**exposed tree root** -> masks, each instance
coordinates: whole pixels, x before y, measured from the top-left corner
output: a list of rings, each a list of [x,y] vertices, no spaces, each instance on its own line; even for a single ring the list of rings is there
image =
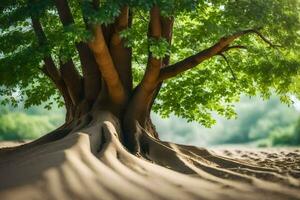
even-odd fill
[[[156,139],[143,132],[138,138],[141,149],[135,155],[131,153],[123,146],[120,132],[121,128],[117,120],[111,115],[107,113],[100,113],[92,118],[88,117],[76,124],[68,134],[55,140],[37,145],[26,145],[19,151],[10,149],[8,157],[4,150],[0,161],[0,199],[14,200],[23,199],[99,199],[107,200],[132,199],[230,199],[300,199],[299,190],[300,186],[298,177],[289,176],[278,169],[262,167],[223,157],[205,149],[163,142]],[[300,172],[293,170],[295,174]]]

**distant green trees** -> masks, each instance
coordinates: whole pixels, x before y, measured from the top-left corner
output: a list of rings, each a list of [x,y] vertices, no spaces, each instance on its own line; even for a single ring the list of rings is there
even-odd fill
[[[299,137],[300,125],[300,113],[296,111],[292,108],[287,106],[280,103],[279,99],[273,97],[270,101],[266,102],[255,100],[252,104],[246,100],[244,102],[248,102],[248,104],[238,106],[239,111],[239,115],[238,119],[234,122],[229,122],[226,127],[224,131],[224,137],[220,139],[218,143],[252,143],[258,146],[267,146],[290,145],[300,145],[300,141],[296,138]]]
[[[54,129],[62,123],[64,116],[61,111],[56,110],[50,111],[45,116],[43,109],[40,107],[35,107],[31,108],[25,112],[19,108],[3,107],[0,110],[0,140],[26,140],[35,139],[48,132]]]
[[[180,143],[193,144],[201,146],[211,144],[215,145],[222,144],[250,144],[263,147],[266,146],[292,145],[300,145],[300,112],[281,103],[278,98],[272,98],[268,101],[263,101],[257,98],[248,99],[250,98],[243,97],[237,105],[238,118],[235,120],[226,120],[217,117],[217,124],[211,129],[205,128],[196,123],[186,123],[181,119],[173,117],[167,120],[162,120],[155,114],[154,119],[158,125],[156,128],[162,133],[160,138]],[[20,106],[15,108],[6,106],[0,107],[0,140],[18,140],[35,139],[59,126],[64,121],[64,111],[61,109],[53,109],[49,111],[40,106],[31,107],[25,110]]]
[[[271,132],[270,136],[269,137],[271,141],[273,146],[284,145],[300,145],[300,118],[295,124],[291,124],[291,125],[284,128],[279,128]]]
[[[296,144],[300,145],[300,120],[299,118],[296,128],[294,130],[294,135],[293,140]]]
[[[273,97],[267,101],[263,101],[258,98],[254,98],[242,97],[240,103],[236,104],[237,115],[237,119],[233,120],[229,120],[216,116],[217,124],[210,129],[205,128],[195,123],[185,124],[182,119],[173,117],[169,120],[162,121],[155,117],[156,122],[158,125],[157,127],[162,134],[161,135],[162,139],[171,140],[175,142],[192,144],[200,146],[207,145],[239,144],[265,147],[266,146],[291,145],[300,145],[300,113],[295,110],[293,106],[288,107],[287,105],[282,104],[278,98]]]

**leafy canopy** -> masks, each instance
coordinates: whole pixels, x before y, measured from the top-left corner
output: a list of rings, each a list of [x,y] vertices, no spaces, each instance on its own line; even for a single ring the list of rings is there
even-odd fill
[[[232,103],[239,100],[239,96],[243,93],[251,96],[259,94],[266,98],[273,92],[277,93],[284,102],[289,102],[288,96],[290,92],[295,91],[293,82],[298,79],[299,71],[300,53],[300,24],[299,17],[300,5],[299,0],[154,0],[122,0],[100,1],[100,9],[96,12],[91,5],[91,0],[68,0],[76,23],[63,27],[59,19],[53,0],[1,0],[0,7],[0,95],[7,97],[1,103],[24,101],[26,106],[37,105],[50,99],[60,101],[60,95],[51,82],[45,76],[40,69],[43,64],[42,59],[45,55],[52,55],[56,62],[72,58],[75,62],[76,66],[80,71],[80,63],[75,47],[76,42],[91,40],[92,36],[91,32],[86,29],[85,22],[108,24],[113,23],[120,12],[120,8],[125,5],[129,6],[133,15],[133,22],[131,27],[125,30],[121,34],[127,45],[133,49],[134,79],[136,85],[140,80],[144,72],[149,49],[156,58],[160,58],[171,55],[171,63],[174,63],[213,45],[222,37],[247,29],[258,29],[268,40],[281,47],[273,48],[256,35],[251,34],[241,37],[233,45],[241,45],[247,49],[235,49],[227,52],[222,56],[216,56],[202,63],[195,68],[165,82],[154,105],[154,111],[166,117],[172,113],[190,120],[195,120],[207,126],[211,125],[214,121],[211,117],[212,110],[227,117],[235,116]],[[147,39],[147,32],[149,20],[149,11],[154,4],[159,5],[162,15],[175,18],[173,34],[172,46],[164,39]],[[31,17],[38,17],[42,23],[47,39],[43,45],[39,45],[31,25]]]

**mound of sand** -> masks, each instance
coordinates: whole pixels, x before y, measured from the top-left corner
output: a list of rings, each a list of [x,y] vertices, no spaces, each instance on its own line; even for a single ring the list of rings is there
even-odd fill
[[[143,138],[144,146],[143,155],[134,155],[128,152],[119,141],[116,132],[111,124],[106,123],[99,127],[92,127],[86,130],[72,134],[54,142],[19,152],[11,156],[2,153],[0,160],[0,200],[54,199],[58,200],[71,199],[135,200],[154,200],[158,199],[187,200],[209,199],[214,200],[239,199],[300,199],[300,149],[207,149],[164,142],[149,138]],[[96,129],[101,130],[101,134],[94,134]],[[13,144],[2,144],[5,146]]]

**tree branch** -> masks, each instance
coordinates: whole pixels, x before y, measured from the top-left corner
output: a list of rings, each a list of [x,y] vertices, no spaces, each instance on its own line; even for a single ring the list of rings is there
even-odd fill
[[[236,81],[237,79],[235,74],[231,66],[230,65],[230,64],[226,56],[222,53],[219,53],[221,54],[217,54],[219,55],[224,59],[227,64],[228,67],[232,75],[234,80]]]
[[[240,45],[232,45],[234,46],[229,46],[226,48],[224,48],[223,52],[224,52],[234,49],[245,49],[246,51],[247,47],[246,46]]]
[[[259,32],[259,28],[258,30],[254,29],[253,29],[249,31],[249,33],[253,33],[257,35],[259,37],[266,43],[270,45],[270,46],[274,48],[279,47],[283,47],[280,45],[274,44],[261,33]]]
[[[72,116],[73,105],[70,94],[69,93],[66,85],[62,78],[60,73],[56,67],[51,55],[50,55],[43,57],[44,65],[42,69],[42,70],[46,76],[50,78],[53,82],[63,97],[65,104],[65,105],[67,112],[67,116],[66,121],[70,120]],[[38,40],[39,45],[43,45],[45,44],[47,39],[42,27],[42,26],[38,18],[35,17],[31,17],[32,23],[33,28]]]
[[[94,38],[89,42],[89,46],[93,52],[94,55],[100,71],[101,71],[102,75],[102,76],[108,87],[108,91],[110,96],[115,103],[123,103],[126,97],[124,89],[118,73],[115,67],[108,48],[105,41],[101,26],[96,24],[97,25],[92,25],[92,30]]]
[[[47,76],[50,78],[60,91],[62,94],[67,96],[69,94],[64,94],[63,92],[61,80],[61,75],[57,68],[56,67],[51,55],[50,55],[43,57],[44,65],[42,69],[42,70],[45,74]],[[38,18],[34,17],[31,17],[32,25],[34,31],[37,37],[39,45],[41,46],[45,44],[47,39],[42,27],[42,26]]]
[[[128,6],[124,6],[121,10],[120,14],[113,25],[113,33],[109,45],[110,43],[110,51],[112,59],[118,73],[123,84],[124,88],[127,92],[131,92],[132,88],[132,62],[131,64],[132,56],[132,52],[131,48],[127,47],[125,47],[124,41],[121,37],[119,33],[129,27],[130,20],[129,15],[129,8]]]
[[[162,83],[158,81],[159,72],[161,67],[165,66],[169,64],[169,58],[170,60],[169,54],[162,59],[157,59],[151,56],[153,55],[149,51],[148,63],[146,71],[142,81],[137,87],[134,94],[131,102],[129,105],[130,115],[133,115],[139,122],[141,124],[149,123],[148,119],[150,118],[150,111],[156,97],[161,87]],[[148,37],[157,39],[162,38],[166,39],[169,44],[171,44],[174,18],[162,17],[158,7],[154,6],[150,12],[150,20],[149,24]]]
[[[161,36],[162,30],[161,21],[160,8],[156,5],[155,5],[151,8],[150,13],[149,31],[149,36],[152,38],[159,39]]]
[[[76,44],[76,48],[79,54],[80,61],[81,63],[84,80],[84,93],[86,99],[90,101],[92,101],[96,99],[100,90],[101,84],[101,75],[99,72],[98,67],[92,52],[89,48],[87,44],[83,42],[80,42]],[[55,0],[55,4],[58,11],[59,16],[63,26],[67,26],[74,23],[74,20],[69,6],[67,0]]]
[[[170,46],[171,46],[173,31],[174,18],[172,17],[161,17],[162,33],[162,37],[166,39]],[[152,113],[150,112],[156,98],[159,93],[163,83],[161,82],[159,82],[152,96],[152,99],[148,107],[148,113]],[[168,66],[170,61],[170,56],[169,54],[165,56],[162,61],[162,67]]]
[[[95,58],[92,52],[86,43],[81,42],[76,45],[76,46],[79,53],[79,56],[81,63],[83,75],[84,85],[84,95],[87,100],[92,102],[92,101],[96,100],[97,97],[101,89],[101,74],[99,70],[98,71],[98,66],[96,62]]]
[[[57,68],[56,67],[52,58],[51,55],[50,55],[43,57],[44,65],[42,71],[45,72],[47,76],[51,78],[51,79],[55,84],[59,84],[58,83],[61,78],[61,76]],[[44,32],[41,24],[38,18],[34,17],[31,17],[32,25],[34,31],[36,36],[37,36],[39,46],[42,46],[46,44],[47,40],[46,36]]]
[[[176,76],[176,75],[194,67],[198,65],[204,61],[210,58],[223,52],[233,48],[238,48],[238,46],[233,47],[235,46],[230,47],[229,45],[238,38],[245,35],[250,34],[255,34],[258,36],[265,42],[271,46],[275,47],[279,45],[274,45],[259,32],[258,30],[254,29],[250,29],[242,31],[229,36],[221,38],[218,42],[209,48],[206,49],[198,53],[167,67],[163,68],[160,73],[159,79],[160,81]]]
[[[138,120],[140,124],[145,124],[149,115],[148,115],[154,99],[153,96],[156,96],[159,90],[160,85],[158,81],[159,72],[162,65],[162,59],[158,59],[153,57],[151,52],[149,50],[148,57],[148,61],[146,70],[143,78],[141,82],[135,89],[131,100],[128,106],[128,110],[130,110],[130,113],[126,113],[134,118]],[[150,19],[148,29],[148,39],[160,39],[164,33],[166,37],[171,36],[170,31],[166,29],[164,30],[162,26],[160,11],[158,6],[153,6],[150,11]]]
[[[49,75],[56,85],[60,90],[65,98],[65,102],[68,103],[69,99],[69,97],[72,101],[73,105],[77,105],[80,101],[82,97],[82,85],[81,78],[78,72],[75,67],[73,62],[70,58],[66,63],[60,63],[60,72],[59,72],[54,63],[53,59],[49,56],[44,58],[44,61],[46,69],[45,70],[47,71],[46,75]],[[41,45],[46,42],[46,38],[45,34],[42,29],[42,27],[38,20],[34,18],[32,18],[33,27],[37,34],[40,45]],[[69,23],[73,20],[67,18],[69,17],[65,12],[61,17]],[[63,1],[59,1],[59,5],[63,3]],[[63,93],[67,91],[68,91],[68,95],[67,95]],[[63,88],[63,86],[67,88],[67,89]]]
[[[166,39],[170,46],[171,46],[172,37],[173,33],[173,29],[174,19],[173,17],[161,17],[162,33],[162,37]],[[163,59],[163,67],[169,65],[170,57],[170,55],[166,55]]]
[[[147,67],[143,78],[140,84],[141,86],[147,90],[152,90],[156,87],[157,81],[160,71],[160,69],[162,65],[162,59],[158,59],[152,56],[152,53],[149,51]],[[148,31],[148,39],[158,39],[161,37],[162,31],[161,18],[160,11],[159,7],[155,4],[150,11],[150,19]]]
[[[78,105],[82,99],[83,95],[83,86],[81,77],[76,69],[72,60],[70,60],[64,63],[60,62],[60,71],[62,78],[64,81],[66,85],[71,98],[74,105]]]

